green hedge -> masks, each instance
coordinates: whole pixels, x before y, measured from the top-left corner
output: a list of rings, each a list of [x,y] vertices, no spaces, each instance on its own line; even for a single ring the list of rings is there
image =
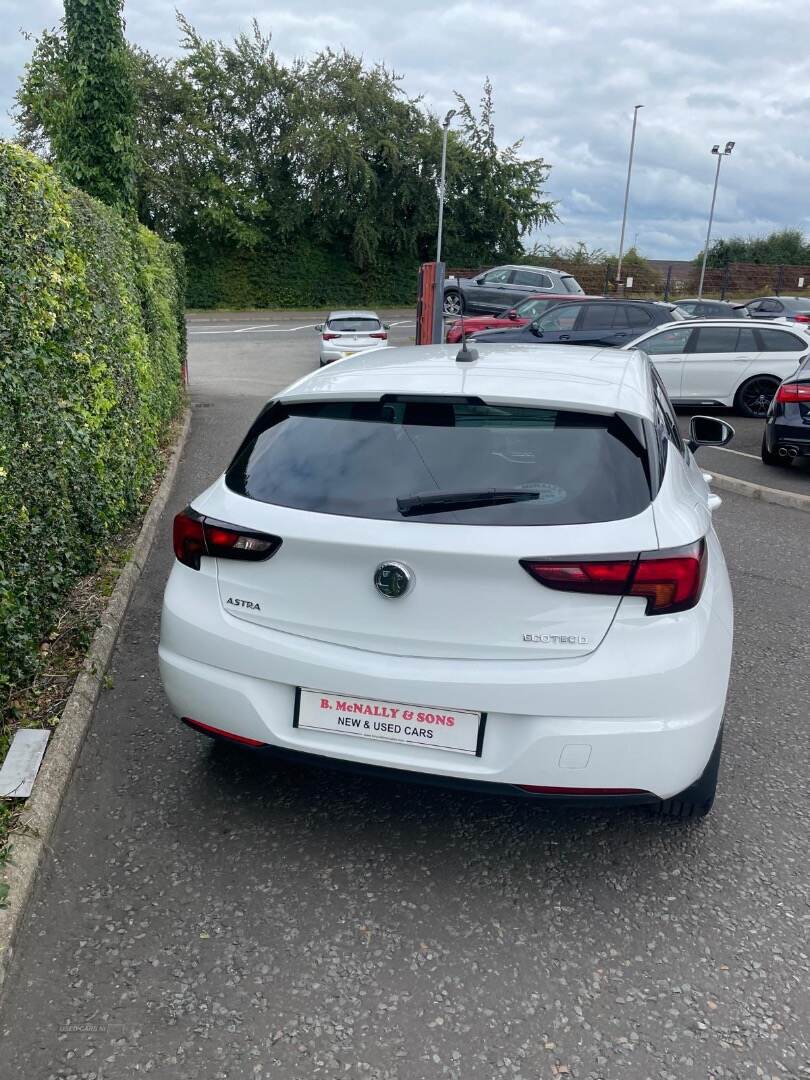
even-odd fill
[[[303,244],[291,252],[276,249],[232,252],[217,250],[187,250],[188,277],[187,300],[190,308],[321,308],[366,305],[388,306],[411,305],[416,301],[418,266],[417,262],[381,266],[365,272],[358,270],[344,255]]]
[[[66,183],[36,157],[11,144],[0,142],[0,539],[0,692],[18,684],[31,673],[38,645],[75,580],[94,568],[105,541],[131,518],[160,466],[159,447],[182,400],[181,364],[184,358],[184,277],[180,250]]]

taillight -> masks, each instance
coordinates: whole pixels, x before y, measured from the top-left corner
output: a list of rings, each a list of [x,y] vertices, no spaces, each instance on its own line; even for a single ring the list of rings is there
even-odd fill
[[[643,597],[647,600],[645,614],[650,615],[678,612],[694,607],[700,598],[705,578],[706,562],[706,547],[704,539],[684,547],[652,552],[643,552],[637,556],[614,559],[586,560],[521,560],[521,564],[531,576],[545,586],[556,590],[605,595]]]
[[[369,337],[377,339],[386,340],[388,336],[386,331],[382,331],[378,332],[373,332],[368,335]]]
[[[683,548],[660,552],[642,553],[637,564],[629,595],[647,597],[646,615],[687,610],[696,605],[700,597],[705,579],[706,561],[706,542],[702,540],[697,543]]]
[[[782,403],[795,403],[806,402],[810,403],[810,382],[799,382],[795,383],[784,383],[778,389],[776,395],[776,401]]]
[[[205,541],[203,527],[204,518],[188,507],[186,510],[175,516],[173,526],[173,547],[176,558],[182,563],[196,570],[200,569],[200,558],[205,553]]]
[[[802,313],[791,315],[792,320],[801,323],[810,323],[810,314]]]
[[[340,336],[338,333],[334,333],[325,331],[322,334],[322,339],[326,341],[335,339]]]
[[[175,517],[173,529],[173,544],[175,555],[180,562],[195,570],[199,570],[202,556],[250,561],[261,561],[269,559],[278,549],[283,541],[278,537],[231,525],[200,515],[190,507]]]

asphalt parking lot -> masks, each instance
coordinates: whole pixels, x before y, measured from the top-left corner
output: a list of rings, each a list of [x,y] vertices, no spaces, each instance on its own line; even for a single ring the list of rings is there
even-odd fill
[[[61,816],[2,1000],[0,1074],[4,1080],[118,1080],[147,1074],[163,1080],[308,1080],[313,1077],[388,1080],[553,1080],[810,1080],[810,890],[807,703],[810,698],[806,545],[810,515],[726,494],[716,517],[735,589],[737,636],[719,795],[713,815],[697,825],[660,824],[641,811],[573,810],[366,780],[304,768],[270,765],[239,752],[220,752],[171,718],[158,680],[156,658],[160,599],[171,561],[171,517],[220,472],[268,395],[318,364],[311,314],[191,317],[189,373],[195,417],[174,494],[122,630],[110,676]],[[714,453],[706,467],[738,476],[757,466],[759,422],[733,420],[739,455]],[[392,344],[406,343],[414,331],[406,313],[391,313]],[[789,481],[810,488],[810,477],[794,466]]]

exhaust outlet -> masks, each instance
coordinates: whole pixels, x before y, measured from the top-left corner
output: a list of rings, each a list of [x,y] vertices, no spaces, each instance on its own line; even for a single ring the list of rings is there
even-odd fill
[[[788,449],[783,447],[778,448],[778,453],[779,457],[786,458],[788,457]]]
[[[797,457],[798,451],[797,447],[788,447],[787,450],[788,456],[792,459]]]

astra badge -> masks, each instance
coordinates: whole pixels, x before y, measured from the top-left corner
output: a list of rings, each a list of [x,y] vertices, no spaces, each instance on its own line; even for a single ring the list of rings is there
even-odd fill
[[[583,635],[577,634],[556,634],[534,633],[523,633],[523,640],[526,642],[542,644],[560,644],[583,645],[589,644],[589,639]]]
[[[233,597],[228,597],[225,604],[232,606],[257,611],[261,611],[260,604],[244,599]]]
[[[374,585],[383,596],[390,598],[399,598],[406,594],[412,586],[414,579],[413,571],[404,564],[392,561],[383,563],[378,566],[374,575]]]

